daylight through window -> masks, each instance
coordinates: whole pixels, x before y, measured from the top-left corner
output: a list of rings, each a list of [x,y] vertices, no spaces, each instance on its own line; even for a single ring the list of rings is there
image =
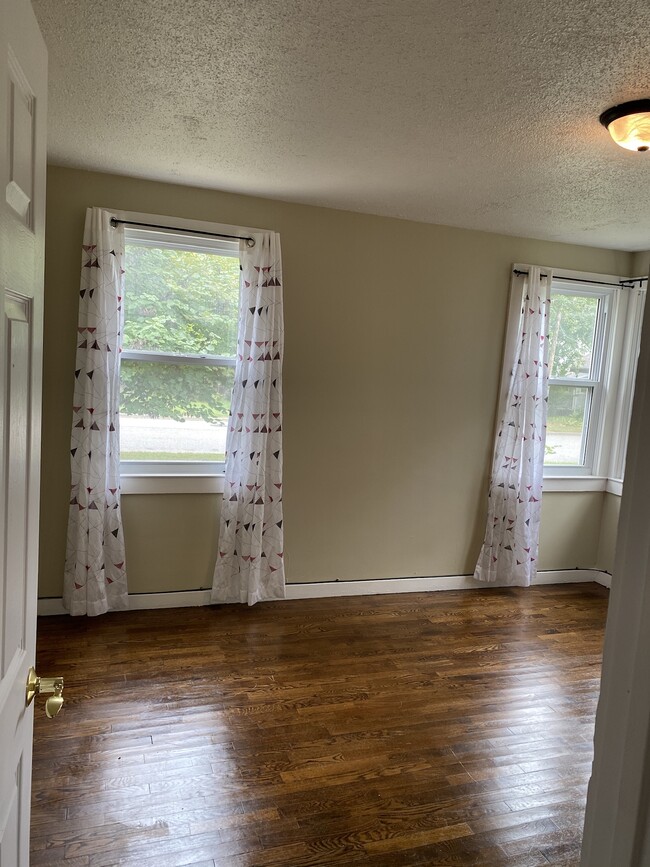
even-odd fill
[[[237,242],[166,232],[125,229],[125,317],[121,371],[120,419],[121,457],[127,471],[153,474],[219,472],[223,467],[228,416],[235,365],[239,304],[239,263]]]
[[[605,353],[608,337],[610,293],[578,289],[557,288],[554,284],[551,294],[548,358],[549,364],[549,389],[545,465],[549,467],[571,467],[592,469],[601,412]]]

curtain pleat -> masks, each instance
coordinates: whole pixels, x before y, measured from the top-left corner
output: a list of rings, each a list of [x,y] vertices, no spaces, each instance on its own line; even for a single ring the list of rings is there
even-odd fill
[[[250,248],[244,240],[240,245],[241,283],[237,359],[226,447],[225,483],[221,510],[218,551],[211,597],[213,602],[222,603],[242,602],[251,605],[262,600],[283,598],[285,594],[282,489],[282,368],[283,344],[282,278],[280,239],[276,233],[258,233],[253,236],[256,245]]]
[[[547,268],[542,276],[539,267],[528,266],[528,274],[513,274],[511,315],[507,331],[505,381],[489,488],[486,533],[475,571],[475,579],[500,585],[528,586],[536,575],[540,524],[549,376],[547,352],[552,274]]]
[[[71,445],[71,487],[63,600],[66,608],[72,615],[98,615],[108,611],[128,608],[128,598],[124,542],[120,507],[119,446],[119,380],[121,335],[123,322],[124,252],[123,226],[112,227],[110,213],[98,208],[88,208],[86,216],[82,254]]]

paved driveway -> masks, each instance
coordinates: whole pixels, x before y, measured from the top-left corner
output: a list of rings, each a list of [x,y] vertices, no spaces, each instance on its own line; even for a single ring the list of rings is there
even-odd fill
[[[212,424],[199,420],[188,420],[181,422],[168,419],[150,419],[123,415],[120,420],[121,434],[121,451],[126,452],[176,452],[190,455],[194,453],[221,453],[225,451],[227,428],[226,424]]]

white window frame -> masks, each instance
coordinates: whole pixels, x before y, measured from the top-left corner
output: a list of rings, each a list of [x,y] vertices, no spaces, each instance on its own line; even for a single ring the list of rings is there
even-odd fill
[[[622,338],[621,361],[615,389],[613,413],[614,428],[611,437],[608,465],[606,469],[608,478],[618,486],[610,492],[621,493],[622,482],[624,475],[627,447],[630,429],[632,404],[634,395],[646,296],[646,285],[635,285],[626,290],[626,305]]]
[[[590,416],[586,457],[585,466],[544,466],[544,490],[548,492],[571,491],[605,491],[620,495],[622,490],[622,482],[630,421],[640,337],[647,283],[639,285],[639,278],[562,270],[554,272],[552,289],[579,294],[607,295],[605,334],[600,348],[602,368],[598,395],[592,398],[592,414],[595,404],[596,416]],[[571,379],[569,383],[552,377],[550,383],[579,385],[585,384],[585,380]]]
[[[596,474],[597,456],[602,445],[605,385],[611,363],[611,328],[616,300],[615,293],[620,292],[616,288],[563,282],[560,278],[553,277],[550,297],[559,295],[575,297],[590,297],[599,300],[598,312],[595,326],[591,370],[594,377],[589,379],[574,377],[549,377],[549,386],[566,386],[590,389],[587,412],[585,414],[587,429],[583,444],[580,464],[568,465],[544,464],[544,476],[591,476]]]
[[[121,489],[123,494],[176,494],[197,493],[206,494],[223,493],[224,485],[223,462],[204,462],[120,461]],[[191,238],[191,248],[199,252],[224,250],[223,255],[232,255],[233,248],[238,252],[238,244],[236,240],[205,237],[201,233],[230,235],[243,238],[268,230],[231,224],[216,223],[141,212],[128,211],[107,207],[117,220],[154,225],[161,228],[143,229],[139,239],[148,237],[158,245],[164,244],[164,238],[170,238],[169,247],[175,247],[174,237],[182,239],[186,249]],[[168,353],[145,353],[123,350],[122,359],[132,359],[169,362]],[[189,356],[195,360],[188,363],[206,363],[205,358],[216,364],[235,364],[235,359],[213,356]],[[132,233],[136,227],[125,226],[125,233]],[[194,236],[185,233],[197,232]]]

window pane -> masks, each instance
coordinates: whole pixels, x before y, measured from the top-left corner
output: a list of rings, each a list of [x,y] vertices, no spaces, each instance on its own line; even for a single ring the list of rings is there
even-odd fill
[[[121,366],[121,394],[120,419],[121,460],[222,461],[224,457],[228,415],[235,367],[209,367],[201,365],[155,363],[123,360]]]
[[[593,346],[600,299],[592,296],[566,295],[553,292],[550,308],[549,341],[549,372],[551,377],[572,377],[584,379],[592,378]]]
[[[549,391],[545,461],[546,465],[571,465],[578,466],[584,463],[584,445],[586,440],[592,389],[588,387],[582,387],[551,385]]]
[[[125,267],[125,319],[123,349],[173,352],[181,354],[206,354],[234,357],[236,353],[239,291],[239,262],[236,257],[178,249],[152,247],[129,242],[126,246]]]

